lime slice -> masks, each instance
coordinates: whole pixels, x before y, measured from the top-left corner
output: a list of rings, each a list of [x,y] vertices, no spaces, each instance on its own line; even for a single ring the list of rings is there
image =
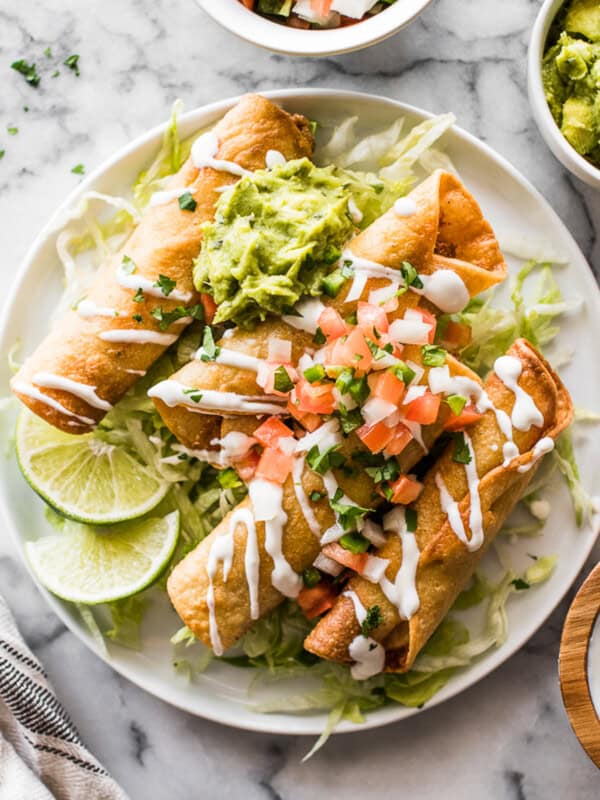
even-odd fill
[[[147,518],[110,526],[94,527],[66,520],[62,531],[26,543],[25,547],[28,558],[37,578],[49,591],[65,600],[85,604],[94,604],[122,599],[138,592],[150,585],[162,572],[171,558],[179,536],[179,512],[175,511],[162,518]]]
[[[98,525],[110,524],[140,517],[150,511],[164,498],[169,486],[122,447],[105,443],[92,433],[83,435],[69,435],[51,426],[32,413],[25,411],[19,417],[16,433],[16,448],[18,463],[27,481],[40,496],[64,515],[77,521]]]

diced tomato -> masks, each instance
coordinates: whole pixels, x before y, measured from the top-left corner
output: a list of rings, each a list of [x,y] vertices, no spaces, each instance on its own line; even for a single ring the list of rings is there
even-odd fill
[[[357,309],[357,316],[358,326],[362,329],[366,336],[378,343],[380,337],[376,337],[374,331],[378,334],[386,333],[389,329],[389,324],[385,310],[380,306],[364,302],[358,302]]]
[[[459,415],[451,413],[444,425],[444,429],[448,431],[456,431],[461,430],[479,420],[483,415],[477,411],[473,405],[468,405],[463,409]]]
[[[254,10],[255,2],[255,0],[241,0],[242,4],[247,8],[251,10]]]
[[[368,449],[375,453],[382,451],[392,439],[394,435],[394,429],[387,426],[383,420],[371,426],[363,425],[355,431],[357,435]]]
[[[413,438],[411,433],[404,425],[400,424],[393,429],[393,437],[385,448],[385,456],[395,456],[400,454],[406,447]]]
[[[390,499],[392,503],[406,505],[415,501],[419,496],[423,488],[423,484],[405,475],[403,475],[390,485],[393,493]]]
[[[294,454],[286,454],[276,448],[268,447],[264,449],[255,472],[255,476],[279,484],[283,484],[290,473],[294,462]]]
[[[441,400],[441,396],[432,394],[429,390],[422,395],[414,400],[406,406],[405,419],[411,421],[424,425],[432,424],[436,421],[439,411]]]
[[[291,415],[299,422],[299,424],[309,432],[316,430],[323,422],[322,418],[316,414],[307,412],[303,412],[298,409],[295,389],[292,393],[288,402],[287,409]]]
[[[321,329],[324,335],[330,339],[336,339],[348,333],[349,327],[338,312],[333,307],[326,307],[319,316],[318,325]]]
[[[332,0],[311,0],[311,8],[315,15],[321,17],[327,17],[330,11]]]
[[[428,334],[428,341],[431,345],[434,342],[437,324],[437,319],[432,313],[425,309],[418,307],[420,308],[410,309],[405,312],[405,320],[413,316],[418,314],[424,323],[430,326],[430,330]]]
[[[363,332],[358,328],[354,328],[345,339],[339,339],[335,341],[331,355],[331,364],[337,366],[345,366],[354,367],[356,371],[361,373],[368,372],[372,363],[372,355]]]
[[[308,619],[312,619],[330,609],[334,604],[337,598],[337,594],[333,585],[322,580],[320,583],[313,587],[303,587],[296,598],[298,604]]]
[[[259,453],[255,449],[251,449],[241,460],[235,462],[235,468],[240,478],[247,483],[253,478],[260,459]]]
[[[330,383],[322,384],[311,384],[303,378],[296,384],[297,409],[302,412],[307,412],[315,414],[331,414],[335,409],[334,384]]]
[[[377,397],[395,405],[399,405],[405,393],[406,389],[404,382],[395,376],[392,372],[386,371],[369,375],[369,385],[371,389],[371,396]]]
[[[214,318],[217,308],[217,306],[212,296],[205,293],[201,293],[200,298],[202,304],[204,308],[205,318],[206,323],[210,325]]]
[[[280,418],[274,416],[268,419],[257,428],[253,435],[264,447],[278,447],[280,438],[293,437],[292,431],[282,422]]]
[[[368,557],[367,552],[361,553],[353,553],[343,547],[337,542],[333,542],[323,547],[322,554],[334,560],[340,564],[359,573],[361,573],[365,567]]]
[[[460,323],[450,320],[447,324],[443,335],[441,345],[448,350],[456,350],[465,347],[470,343],[472,336],[472,330],[470,326],[463,323]]]

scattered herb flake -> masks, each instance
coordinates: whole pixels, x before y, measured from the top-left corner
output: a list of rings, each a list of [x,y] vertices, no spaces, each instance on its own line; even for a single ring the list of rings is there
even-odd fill
[[[138,288],[132,299],[134,301],[132,302],[140,303],[144,301],[144,294],[142,289]]]
[[[80,175],[84,175],[85,173],[85,168],[83,164],[79,163],[72,168],[71,171],[74,174]]]
[[[200,402],[202,398],[202,394],[198,390],[198,389],[194,387],[191,387],[183,389],[183,393],[189,396],[192,401],[196,403]]]
[[[471,461],[471,454],[463,432],[457,432],[453,434],[454,446],[452,457],[454,462],[462,464],[469,464]]]
[[[27,83],[34,87],[39,85],[41,78],[38,74],[35,63],[29,64],[25,59],[19,59],[11,64],[11,68],[23,75]]]
[[[405,519],[408,532],[412,532],[416,531],[417,525],[417,513],[415,509],[410,507],[405,509]]]
[[[121,264],[121,269],[124,274],[132,274],[135,272],[136,268],[135,262],[127,255],[124,255]]]
[[[309,567],[309,568],[303,571],[302,576],[304,584],[307,588],[312,588],[316,586],[321,580],[321,574],[317,568],[313,567]]]
[[[158,287],[165,296],[169,296],[173,290],[176,286],[176,281],[169,278],[169,277],[159,273],[158,279],[154,282],[153,286]]]
[[[0,151],[0,160],[5,156],[5,152],[7,152],[3,149],[1,150]]]
[[[132,314],[133,319],[139,323],[143,322],[143,318],[141,314],[137,313],[133,315]]]
[[[188,191],[179,196],[178,201],[180,209],[185,211],[194,212],[197,206],[197,202],[189,191]]]
[[[203,334],[202,345],[203,352],[200,358],[203,362],[215,361],[220,352],[220,347],[217,346],[214,340],[212,330],[209,326],[205,326]]]
[[[51,58],[52,56],[52,51],[50,46],[47,46],[44,51],[44,54],[46,58]]]
[[[14,136],[18,134],[19,130],[17,127],[11,126],[7,126],[7,131],[9,135]]]
[[[345,458],[342,454],[338,452],[339,445],[334,445],[321,453],[319,449],[318,445],[314,445],[309,451],[306,457],[306,460],[312,470],[318,474],[322,475],[331,469],[341,467],[345,462]]]
[[[326,496],[324,492],[318,491],[312,491],[310,494],[310,500],[313,502],[318,502],[321,500]]]
[[[367,608],[366,616],[361,625],[361,632],[363,636],[368,637],[370,632],[380,626],[383,620],[379,605],[375,605]]]
[[[286,369],[282,364],[274,371],[274,389],[279,392],[286,393],[291,391],[294,387],[294,383],[290,377]]]
[[[326,338],[323,332],[319,326],[316,331],[313,338],[313,343],[317,345],[322,345],[326,343]]]
[[[74,72],[77,77],[81,76],[80,75],[79,64],[79,60],[80,56],[77,54],[72,54],[62,63]]]
[[[517,591],[525,590],[530,588],[530,584],[524,580],[520,578],[515,578],[511,583]]]

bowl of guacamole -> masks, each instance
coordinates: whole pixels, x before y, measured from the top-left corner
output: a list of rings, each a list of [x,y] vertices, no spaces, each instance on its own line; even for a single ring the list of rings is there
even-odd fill
[[[589,184],[600,188],[600,0],[546,0],[535,23],[529,48],[529,91],[533,112],[544,139],[557,158],[575,175]]]

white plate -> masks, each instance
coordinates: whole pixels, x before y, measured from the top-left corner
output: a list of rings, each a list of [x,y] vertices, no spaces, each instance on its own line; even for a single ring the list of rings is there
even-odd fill
[[[577,295],[585,299],[584,309],[564,320],[560,343],[576,351],[563,375],[577,405],[589,407],[598,403],[600,382],[600,293],[587,263],[564,225],[537,191],[503,159],[469,134],[456,128],[445,135],[444,144],[464,179],[500,236],[522,232],[529,242],[543,243],[546,250],[561,254],[570,266],[557,269],[557,277],[566,297]],[[287,714],[261,715],[247,708],[247,686],[254,672],[216,663],[192,685],[173,673],[168,636],[179,626],[166,601],[146,617],[143,652],[113,647],[109,665],[134,682],[167,702],[200,716],[241,728],[289,734],[313,734],[321,732],[325,718],[323,714],[299,716]],[[9,301],[0,336],[0,352],[4,355],[17,338],[22,338],[24,352],[30,352],[44,334],[52,308],[62,288],[61,274],[54,248],[56,235],[51,228],[85,190],[123,194],[156,151],[164,128],[160,126],[133,142],[81,183],[38,236],[26,258]],[[547,583],[511,598],[508,607],[510,632],[506,643],[457,676],[427,704],[430,708],[474,684],[517,650],[537,630],[564,595],[584,563],[595,539],[591,528],[576,530],[568,494],[559,480],[555,491],[552,514],[542,538],[518,542],[510,552],[518,569],[528,564],[527,552],[559,555],[556,571]],[[400,114],[415,123],[428,116],[425,112],[390,100],[356,93],[321,90],[295,90],[269,93],[287,108],[323,122],[330,122],[352,113],[359,116],[366,131],[382,127]],[[13,458],[0,460],[0,501],[18,550],[23,554],[23,541],[46,530],[44,507],[23,479]],[[599,494],[598,457],[600,442],[597,426],[587,426],[577,446],[577,455],[587,488]],[[219,119],[236,100],[230,99],[185,114],[181,123],[184,136]],[[95,652],[99,650],[73,609],[41,589],[53,609],[69,628]],[[362,728],[379,726],[419,712],[391,704],[368,715]],[[0,385],[5,391],[9,377],[5,357],[0,360]],[[358,726],[345,722],[337,728],[341,731],[356,731]]]

